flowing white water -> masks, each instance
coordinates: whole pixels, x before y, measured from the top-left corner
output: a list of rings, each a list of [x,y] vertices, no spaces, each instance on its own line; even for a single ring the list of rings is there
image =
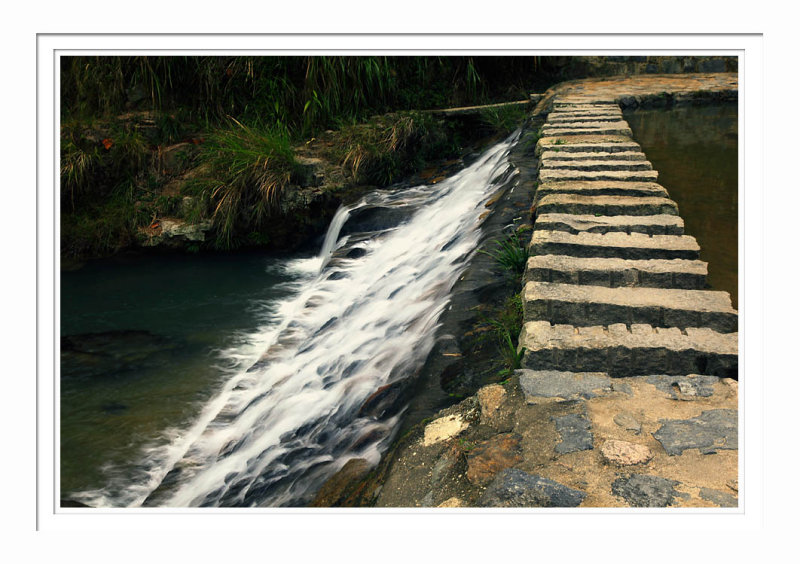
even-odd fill
[[[485,210],[483,204],[511,168],[506,157],[516,135],[490,149],[469,167],[439,184],[372,192],[353,206],[341,208],[333,219],[319,256],[292,261],[285,266],[303,275],[292,297],[278,305],[270,323],[225,356],[237,367],[218,395],[207,404],[192,428],[173,432],[166,446],[157,446],[145,453],[140,480],[74,496],[93,506],[292,506],[308,504],[321,484],[352,458],[364,458],[375,465],[391,439],[402,410],[380,401],[387,386],[412,379],[433,347],[438,318],[448,303],[450,290],[465,267],[480,238],[480,216]],[[366,211],[372,214],[363,231],[357,231]],[[340,237],[349,219],[356,228]]]

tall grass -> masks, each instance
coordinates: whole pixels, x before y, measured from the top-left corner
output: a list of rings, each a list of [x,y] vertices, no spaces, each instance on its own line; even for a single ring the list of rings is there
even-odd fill
[[[247,56],[77,56],[61,58],[61,90],[62,116],[108,115],[134,109],[161,110],[187,108],[197,120],[223,121],[228,114],[245,123],[271,128],[279,123],[296,135],[306,135],[344,123],[360,120],[370,114],[401,110],[420,109],[518,99],[525,97],[538,73],[536,57],[346,56],[265,57]]]
[[[263,228],[268,217],[278,210],[281,193],[290,180],[295,164],[293,153],[288,138],[284,132],[270,132],[246,126],[233,119],[231,127],[215,131],[204,143],[200,157],[206,172],[196,185],[196,195],[209,204],[213,210],[211,214],[217,233],[217,247],[230,248],[235,246],[234,235],[240,231],[256,232]]]

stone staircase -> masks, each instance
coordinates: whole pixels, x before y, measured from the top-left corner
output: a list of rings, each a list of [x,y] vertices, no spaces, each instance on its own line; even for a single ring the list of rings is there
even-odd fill
[[[738,315],[727,292],[706,290],[707,264],[699,259],[700,248],[694,238],[685,234],[683,222],[666,189],[657,183],[658,175],[636,142],[615,100],[576,95],[556,97],[536,149],[540,159],[539,182],[532,209],[534,226],[523,290],[524,325],[519,342],[524,349],[522,369],[571,373],[603,372],[614,378],[653,375],[703,375],[738,379]]]

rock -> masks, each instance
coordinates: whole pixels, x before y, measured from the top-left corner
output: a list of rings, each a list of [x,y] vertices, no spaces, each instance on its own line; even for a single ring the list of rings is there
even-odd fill
[[[507,394],[505,389],[500,384],[493,384],[484,387],[478,390],[477,395],[478,401],[481,408],[481,422],[491,422],[496,416],[499,409]]]
[[[324,180],[324,174],[322,170],[323,161],[319,158],[311,157],[295,156],[296,163],[292,175],[292,181],[302,187],[316,187],[321,185]]]
[[[434,464],[431,473],[431,484],[435,486],[439,484],[445,479],[452,474],[460,458],[460,451],[457,449],[449,449],[442,454]]]
[[[469,424],[465,422],[460,414],[454,414],[434,420],[425,427],[422,446],[430,446],[454,437],[468,428]]]
[[[314,507],[339,507],[348,505],[347,498],[353,493],[358,483],[370,471],[370,466],[367,460],[362,458],[355,458],[348,461],[343,467],[324,483],[311,504]]]
[[[192,159],[199,151],[199,147],[191,143],[183,142],[160,149],[160,166],[162,174],[171,175],[175,175],[185,170]]]
[[[701,488],[699,493],[700,497],[713,503],[714,503],[720,507],[738,507],[738,499],[734,496],[728,493],[708,488]]]
[[[451,497],[437,506],[444,508],[461,507],[465,506],[463,501],[457,497]]]
[[[671,399],[680,400],[693,399],[697,397],[709,397],[713,395],[714,391],[714,385],[721,379],[715,376],[699,375],[673,376],[666,375],[652,375],[645,378],[646,382],[653,385],[658,389],[670,395]]]
[[[518,469],[505,469],[497,475],[478,501],[478,505],[482,507],[578,507],[586,496],[584,492],[570,488],[552,480],[527,473]]]
[[[611,463],[623,466],[639,464],[644,464],[654,457],[652,452],[647,446],[618,440],[608,440],[600,447],[600,451],[605,460]]]
[[[680,482],[656,476],[633,474],[632,475],[619,478],[612,483],[612,493],[624,499],[631,507],[668,507],[676,497],[689,497],[674,489]]]
[[[158,221],[157,225],[150,227],[142,227],[139,229],[140,239],[140,244],[145,247],[166,246],[181,246],[187,243],[201,242],[205,241],[205,233],[211,230],[213,226],[211,221],[202,221],[198,223],[188,223],[180,219],[168,218],[163,218]]]
[[[591,423],[587,416],[583,414],[571,414],[554,418],[556,429],[562,441],[555,446],[556,453],[563,454],[584,450],[588,450],[593,448],[593,437],[590,431]]]
[[[699,448],[701,454],[713,454],[721,450],[738,450],[738,411],[733,409],[718,409],[703,412],[700,416],[685,420],[662,420],[663,425],[653,436],[660,442],[668,455],[681,455],[685,449]]]
[[[483,485],[492,479],[496,473],[503,469],[511,467],[523,461],[520,444],[522,437],[515,433],[504,433],[478,444],[467,456],[467,478],[473,485]]]
[[[374,417],[378,418],[392,416],[404,408],[408,399],[410,385],[411,383],[407,378],[381,387],[366,399],[359,410],[358,417]]]
[[[630,431],[637,435],[641,433],[642,428],[640,423],[632,416],[628,414],[624,413],[615,416],[613,420],[618,425],[626,430]]]
[[[610,389],[611,380],[607,374],[602,372],[592,373],[580,373],[549,370],[536,371],[532,370],[517,370],[523,392],[528,403],[535,403],[537,398],[556,398],[562,400],[588,399],[600,395]]]

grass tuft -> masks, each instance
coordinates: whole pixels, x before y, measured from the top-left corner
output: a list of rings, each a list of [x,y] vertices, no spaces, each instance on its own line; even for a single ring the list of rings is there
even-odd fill
[[[503,239],[495,241],[496,249],[487,250],[478,251],[494,258],[499,265],[516,275],[521,275],[524,271],[529,254],[524,242],[520,240],[518,233],[514,231]]]

